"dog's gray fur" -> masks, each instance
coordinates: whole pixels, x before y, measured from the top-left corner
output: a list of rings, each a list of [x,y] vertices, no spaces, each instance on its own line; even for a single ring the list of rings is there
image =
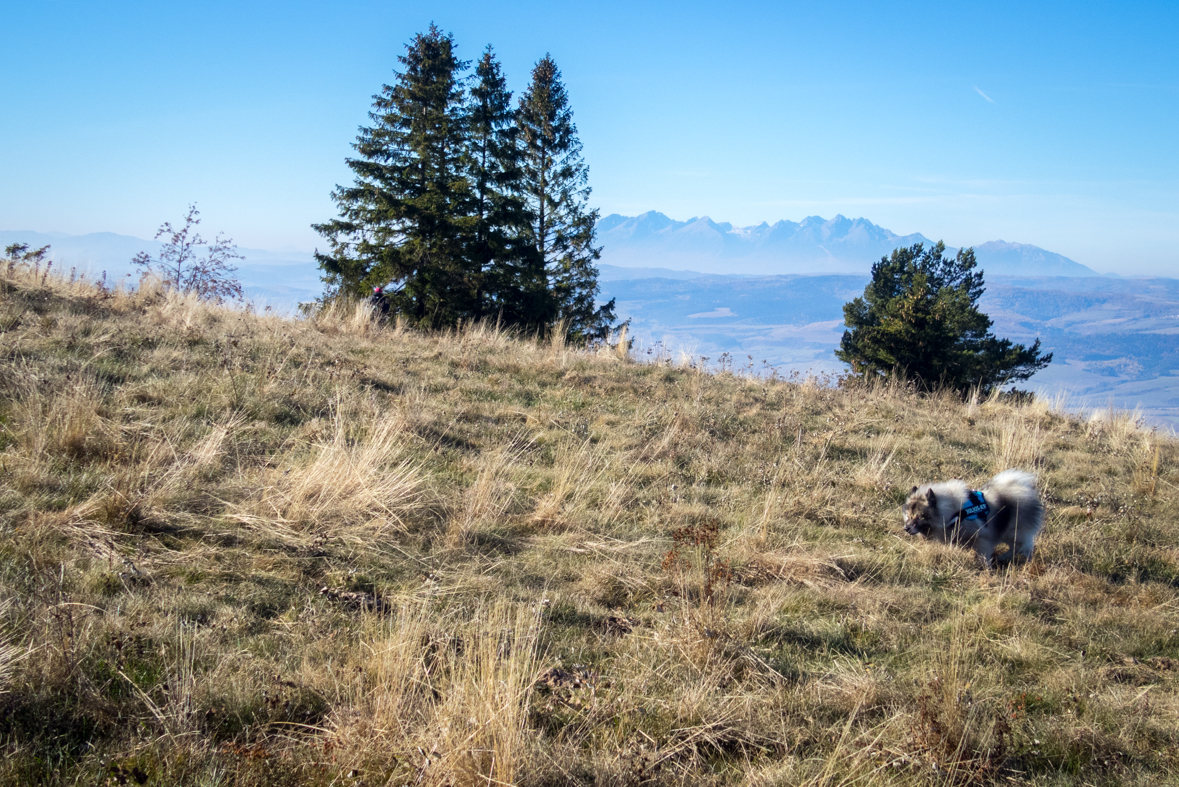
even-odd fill
[[[997,563],[1007,563],[1016,558],[1026,560],[1032,556],[1034,539],[1042,527],[1044,508],[1035,487],[1035,476],[1026,472],[1012,469],[1000,472],[981,489],[989,508],[987,521],[963,519],[957,526],[952,526],[952,520],[966,505],[969,490],[963,481],[956,480],[914,487],[903,508],[904,525],[907,533],[943,542],[973,547],[980,562],[988,567]],[[994,553],[999,544],[1007,544],[1010,549],[996,560]]]

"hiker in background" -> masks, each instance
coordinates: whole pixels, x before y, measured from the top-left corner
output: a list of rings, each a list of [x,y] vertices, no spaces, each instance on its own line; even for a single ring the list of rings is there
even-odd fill
[[[370,301],[373,315],[379,324],[384,324],[387,322],[390,309],[390,304],[388,299],[381,286],[375,286]]]

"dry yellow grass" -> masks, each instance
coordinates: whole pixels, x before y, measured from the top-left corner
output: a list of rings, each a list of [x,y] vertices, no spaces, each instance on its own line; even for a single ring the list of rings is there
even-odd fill
[[[479,324],[432,336],[374,322],[364,304],[336,304],[299,321],[214,306],[157,287],[112,291],[15,266],[0,272],[0,784],[382,785],[387,784],[1153,784],[1173,782],[1179,769],[1179,444],[1124,412],[1071,416],[1052,403],[920,397],[893,383],[845,388],[705,373],[695,359],[632,362],[624,337],[592,352]],[[958,476],[976,485],[1011,465],[1039,474],[1049,517],[1034,560],[1010,571],[978,572],[969,552],[905,538],[896,511],[912,483]]]

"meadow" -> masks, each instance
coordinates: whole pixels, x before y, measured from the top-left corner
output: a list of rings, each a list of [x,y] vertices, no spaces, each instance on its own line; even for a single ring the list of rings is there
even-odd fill
[[[480,324],[431,335],[373,322],[363,304],[331,304],[302,320],[205,303],[146,283],[132,292],[13,263],[0,269],[0,784],[305,785],[898,785],[1179,783],[1179,443],[1122,411],[1071,414],[1061,402],[919,396],[897,384],[857,385],[706,370],[697,358],[627,354],[625,344],[585,350]],[[905,537],[898,510],[912,484],[957,476],[976,486],[1008,466],[1037,472],[1049,513],[1034,559],[1006,570],[981,571],[968,551]]]

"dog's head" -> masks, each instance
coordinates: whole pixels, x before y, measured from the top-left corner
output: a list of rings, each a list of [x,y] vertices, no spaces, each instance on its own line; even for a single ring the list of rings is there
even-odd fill
[[[920,492],[918,487],[914,486],[908,499],[902,509],[902,513],[905,531],[910,535],[917,535],[928,536],[935,524],[938,514],[936,494],[931,487],[924,492]]]

